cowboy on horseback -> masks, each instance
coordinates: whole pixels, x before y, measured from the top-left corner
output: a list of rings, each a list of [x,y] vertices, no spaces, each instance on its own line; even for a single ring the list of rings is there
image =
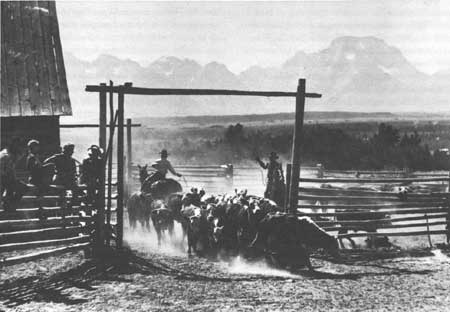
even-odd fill
[[[151,165],[155,170],[156,168],[156,172],[154,173],[148,178],[147,183],[153,184],[154,182],[165,179],[168,172],[169,172],[178,177],[179,177],[183,176],[179,173],[177,173],[173,167],[168,159],[167,159],[169,154],[168,153],[166,149],[164,149],[159,153],[161,158],[155,161],[156,162]]]
[[[268,170],[267,175],[267,180],[266,189],[264,193],[264,197],[272,200],[276,202],[280,205],[283,205],[284,195],[284,176],[282,167],[281,163],[277,162],[278,156],[275,152],[271,152],[269,156],[269,162],[265,163],[258,157],[255,159],[262,168]]]

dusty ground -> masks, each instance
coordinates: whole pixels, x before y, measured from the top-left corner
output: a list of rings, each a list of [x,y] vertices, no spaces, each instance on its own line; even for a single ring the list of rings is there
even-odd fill
[[[189,258],[175,245],[167,246],[159,250],[138,233],[129,237],[132,247],[139,250],[135,255],[128,254],[126,258],[127,264],[116,255],[101,263],[85,260],[82,253],[75,253],[0,269],[0,310],[11,311],[252,311],[403,311],[450,311],[450,258],[448,253],[438,250],[431,252],[425,250],[376,253],[370,252],[344,253],[344,263],[337,264],[318,258],[312,259],[318,273],[312,274],[306,271],[301,271],[295,274],[270,268],[263,263],[249,263],[241,259],[234,259],[231,263],[209,260],[197,257]]]

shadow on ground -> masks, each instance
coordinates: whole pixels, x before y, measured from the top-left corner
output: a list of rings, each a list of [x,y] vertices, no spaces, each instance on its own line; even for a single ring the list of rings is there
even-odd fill
[[[63,303],[67,305],[73,305],[85,303],[88,299],[80,298],[71,298],[70,292],[64,293],[69,288],[77,288],[89,291],[95,290],[95,284],[104,281],[132,282],[123,275],[138,273],[145,275],[168,275],[180,280],[220,282],[231,282],[263,280],[280,280],[291,279],[288,277],[249,275],[225,277],[212,276],[190,272],[173,268],[169,265],[154,259],[150,260],[137,255],[130,251],[115,252],[110,251],[100,260],[88,260],[76,267],[65,272],[55,274],[48,277],[34,276],[0,283],[0,301],[7,307],[15,307],[30,302],[50,302]],[[298,277],[312,279],[348,279],[355,280],[365,276],[386,275],[429,274],[431,270],[410,270],[381,265],[369,261],[381,259],[378,256],[374,258],[365,256],[361,257],[347,257],[342,263],[346,265],[370,266],[383,269],[383,272],[334,273],[317,271],[313,272],[302,270],[295,273]]]

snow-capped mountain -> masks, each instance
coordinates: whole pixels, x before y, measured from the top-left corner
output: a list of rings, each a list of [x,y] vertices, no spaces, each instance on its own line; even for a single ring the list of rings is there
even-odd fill
[[[111,80],[118,84],[131,81],[134,86],[150,87],[246,89],[295,91],[299,77],[307,78],[307,91],[316,92],[323,94],[322,99],[307,100],[308,110],[383,111],[424,111],[433,112],[450,110],[449,98],[450,70],[439,72],[433,75],[428,75],[417,70],[402,54],[397,48],[387,45],[383,40],[373,37],[341,37],[332,41],[328,48],[312,53],[298,52],[278,67],[265,67],[253,66],[238,74],[233,73],[223,64],[213,62],[203,66],[193,60],[174,57],[162,57],[145,67],[129,59],[124,60],[108,55],[101,55],[92,62],[81,61],[69,53],[65,55],[66,68],[70,94],[75,117],[84,117],[96,111],[97,96],[84,92],[85,84],[96,84]],[[127,99],[127,115],[132,116],[252,114],[293,111],[293,99],[271,99],[224,97],[134,97]],[[154,105],[141,105],[150,102]]]

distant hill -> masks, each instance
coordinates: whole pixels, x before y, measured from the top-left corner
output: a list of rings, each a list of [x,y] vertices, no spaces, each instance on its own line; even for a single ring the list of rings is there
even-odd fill
[[[186,126],[225,126],[238,123],[284,123],[293,122],[295,117],[293,113],[275,113],[273,114],[232,115],[218,115],[170,117],[139,117],[133,118],[133,123],[140,123],[144,126],[149,127]],[[393,120],[402,116],[385,112],[366,113],[353,112],[305,112],[305,121],[315,121],[319,122],[324,121],[330,122],[357,121],[367,120],[378,121]]]
[[[223,64],[212,62],[203,66],[193,60],[173,57],[162,57],[145,67],[130,59],[123,60],[109,55],[102,55],[91,62],[82,61],[69,53],[64,54],[70,94],[75,117],[85,119],[97,113],[97,96],[84,92],[85,84],[95,84],[112,80],[117,84],[131,81],[136,86],[178,88],[217,88],[294,91],[299,77],[307,78],[307,91],[318,92],[324,96],[320,99],[309,99],[306,106],[313,111],[406,112],[412,111],[429,112],[450,111],[449,70],[444,70],[433,75],[428,75],[419,71],[405,59],[400,50],[375,37],[341,37],[332,41],[328,48],[312,53],[298,52],[279,67],[270,68],[253,66],[238,74],[233,73]],[[151,97],[127,96],[126,115],[131,117],[144,116],[231,115],[292,112],[294,108],[294,99],[275,99],[240,97],[218,97],[165,96]]]

